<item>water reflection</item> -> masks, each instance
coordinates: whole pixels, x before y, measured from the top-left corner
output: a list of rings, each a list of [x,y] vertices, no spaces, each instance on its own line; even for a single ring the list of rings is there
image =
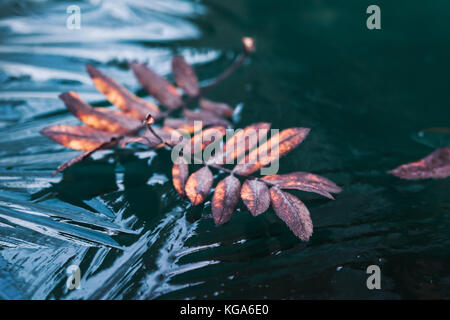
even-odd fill
[[[57,96],[62,91],[75,90],[88,101],[105,106],[104,97],[96,92],[84,69],[86,62],[97,64],[107,73],[135,92],[140,87],[125,67],[127,60],[145,62],[162,75],[168,73],[174,49],[166,45],[175,40],[186,40],[199,38],[202,31],[190,20],[206,12],[205,7],[197,2],[172,0],[168,1],[129,1],[85,1],[80,3],[82,24],[80,30],[66,29],[66,7],[73,2],[49,1],[9,1],[1,3],[0,34],[0,146],[0,240],[1,290],[3,298],[118,298],[157,297],[158,293],[172,290],[161,282],[161,275],[167,275],[178,264],[170,259],[164,263],[166,252],[184,249],[184,240],[193,234],[196,224],[185,219],[185,209],[173,201],[178,198],[172,191],[167,164],[169,155],[156,156],[154,152],[130,150],[120,150],[98,153],[94,158],[71,168],[59,177],[52,178],[50,174],[57,164],[71,158],[74,152],[51,143],[39,135],[40,128],[57,122],[76,123],[67,113]],[[178,47],[177,53],[182,54],[190,64],[197,65],[212,61],[219,57],[220,52],[208,49],[200,50],[188,47]],[[80,265],[82,272],[82,290],[71,292],[65,287],[65,267],[71,264]],[[160,275],[151,280],[156,271]]]

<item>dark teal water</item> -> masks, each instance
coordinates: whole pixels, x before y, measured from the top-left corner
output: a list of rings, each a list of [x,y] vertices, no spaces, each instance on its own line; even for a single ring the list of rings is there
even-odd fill
[[[371,31],[366,28],[366,8],[373,2],[361,0],[244,1],[78,1],[82,11],[82,29],[72,31],[65,29],[66,7],[73,2],[3,1],[0,5],[0,298],[65,299],[214,299],[218,298],[321,299],[399,299],[450,298],[450,209],[449,180],[404,181],[386,174],[390,168],[423,157],[437,147],[450,144],[450,137],[440,133],[419,135],[420,130],[432,127],[449,127],[450,22],[448,1],[376,1],[381,8],[382,30]],[[211,217],[210,203],[195,209],[178,197],[170,182],[170,154],[134,148],[102,152],[54,179],[50,174],[59,164],[78,154],[39,136],[40,128],[57,123],[78,124],[57,98],[58,93],[72,89],[93,105],[107,105],[102,95],[96,92],[83,67],[89,61],[135,92],[140,88],[125,64],[129,59],[147,63],[159,73],[170,76],[170,58],[178,52],[194,65],[203,84],[215,77],[235,59],[240,51],[240,37],[250,35],[256,39],[257,51],[248,62],[209,96],[241,108],[233,123],[238,128],[257,121],[272,121],[274,129],[300,125],[313,129],[305,142],[280,162],[281,172],[310,171],[334,180],[345,189],[333,202],[310,194],[295,193],[309,206],[315,230],[309,243],[301,243],[271,211],[254,219],[242,205],[229,223],[216,229]],[[382,290],[366,289],[366,267],[380,265]],[[79,264],[81,271],[81,290],[67,290],[66,267]]]

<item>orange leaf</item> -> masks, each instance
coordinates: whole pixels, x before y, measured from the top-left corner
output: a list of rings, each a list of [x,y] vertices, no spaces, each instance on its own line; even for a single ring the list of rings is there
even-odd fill
[[[186,183],[185,190],[187,196],[193,205],[195,206],[204,202],[210,191],[212,186],[213,181],[213,177],[212,173],[209,168],[205,166],[194,173],[189,177]]]
[[[238,130],[233,136],[226,141],[226,143],[221,152],[215,155],[207,162],[210,163],[221,164],[232,163],[234,159],[238,159],[239,162],[242,156],[248,151],[253,149],[257,144],[259,140],[259,134],[265,137],[267,133],[270,128],[270,123],[257,123],[246,127],[242,130]]]
[[[114,136],[113,134],[97,130],[93,128],[86,126],[53,125],[45,128],[40,131],[41,134],[67,147],[75,150],[88,151],[96,148],[106,142],[110,141]]]
[[[438,149],[426,157],[418,161],[405,164],[400,166],[393,170],[389,171],[389,173],[394,175],[403,179],[412,179],[410,180],[421,179],[434,178],[436,179],[441,178],[445,178],[450,176],[450,147],[445,147]]]
[[[164,121],[164,126],[170,127],[170,128],[183,130],[187,132],[188,133],[194,133],[196,129],[194,125],[194,121],[193,120],[189,120],[176,118],[166,118]]]
[[[171,109],[175,109],[182,105],[181,96],[175,87],[166,79],[162,77],[150,69],[145,65],[133,62],[130,65],[140,84],[163,105]]]
[[[225,128],[221,127],[212,127],[203,130],[199,133],[193,136],[185,147],[187,152],[189,152],[193,154],[205,149],[205,147],[214,142],[221,139],[225,134],[226,132]]]
[[[134,118],[130,117],[119,111],[114,111],[104,108],[94,108],[84,102],[75,92],[70,91],[61,94],[59,97],[65,104],[68,110],[86,124],[96,129],[116,133],[123,133],[137,128],[141,125],[139,121]]]
[[[173,185],[177,192],[183,197],[185,196],[185,190],[184,192],[186,181],[188,178],[189,171],[188,169],[188,165],[183,157],[179,157],[175,162],[172,168]]]
[[[270,188],[270,195],[272,206],[280,219],[284,221],[294,234],[302,240],[308,241],[313,232],[313,226],[308,209],[301,200],[291,194],[282,191],[275,187]]]
[[[217,226],[226,223],[231,217],[234,211],[239,200],[240,184],[239,179],[231,175],[221,181],[220,181],[216,187],[212,200],[212,212],[215,223]]]
[[[154,104],[146,101],[138,97],[129,91],[124,87],[115,82],[114,79],[107,76],[91,65],[86,64],[86,68],[96,87],[100,92],[104,94],[109,102],[123,110],[128,115],[141,120],[145,119],[148,114],[156,115],[159,111],[159,108]]]
[[[264,212],[269,208],[270,202],[269,190],[266,184],[260,181],[252,179],[248,179],[250,180],[246,180],[242,186],[241,193],[241,197],[244,203],[253,216],[256,216]]]
[[[184,109],[183,113],[187,119],[191,120],[202,121],[202,125],[205,127],[214,125],[219,126],[229,127],[231,123],[226,120],[219,117],[213,113],[206,111],[190,111],[192,110]]]
[[[180,87],[185,91],[187,95],[196,97],[195,96],[199,95],[199,88],[198,79],[192,67],[185,61],[183,57],[179,56],[174,56],[172,60],[172,68],[174,76],[175,81],[179,87]]]
[[[299,145],[307,136],[310,130],[309,128],[289,128],[278,133],[256,149],[252,151],[236,165],[233,171],[240,174],[250,174],[267,165],[290,151]]]
[[[338,193],[342,191],[342,189],[330,180],[324,177],[310,173],[306,172],[294,172],[289,174],[279,175],[267,175],[261,179],[275,185],[281,189],[295,189],[304,191],[317,193],[329,198],[334,199],[330,192],[334,193]]]
[[[146,131],[143,135],[136,137],[127,137],[123,138],[121,142],[121,146],[124,146],[130,143],[139,143],[147,146],[150,148],[158,148],[164,145],[159,138],[157,138],[151,131]],[[153,127],[153,129],[157,135],[163,139],[166,142],[172,145],[178,144],[181,134],[177,130],[170,128],[166,127],[166,128]]]
[[[228,105],[229,104],[216,102],[203,98],[199,100],[199,102],[200,106],[203,110],[211,112],[219,116],[228,118],[232,116],[233,112],[233,109]]]

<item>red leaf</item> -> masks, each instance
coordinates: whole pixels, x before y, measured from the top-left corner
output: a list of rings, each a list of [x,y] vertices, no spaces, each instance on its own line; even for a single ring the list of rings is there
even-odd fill
[[[212,186],[213,181],[213,177],[212,173],[209,168],[205,166],[194,173],[189,177],[186,183],[185,190],[187,196],[193,205],[195,206],[204,202],[210,191]]]
[[[253,216],[256,216],[264,212],[269,208],[270,202],[269,190],[266,184],[260,181],[252,179],[248,179],[250,180],[246,180],[242,186],[241,193],[241,197],[244,203]]]
[[[175,80],[178,86],[182,88],[186,93],[186,94],[190,96],[194,96],[194,97],[199,95],[199,86],[197,77],[192,67],[185,61],[183,57],[179,56],[175,56],[172,60],[172,68]]]
[[[436,179],[441,178],[445,178],[450,176],[450,147],[444,147],[439,149],[438,149],[426,157],[420,160],[402,165],[393,170],[389,171],[389,173],[394,175],[403,179],[412,179],[410,180],[421,179],[434,178]]]
[[[194,133],[196,129],[194,125],[194,121],[193,120],[189,120],[176,118],[166,118],[164,121],[164,126],[185,131],[188,133]]]
[[[249,155],[242,159],[236,166],[233,171],[239,174],[250,174],[267,165],[296,147],[306,138],[310,130],[309,128],[289,128],[278,133],[256,149],[250,152]]]
[[[123,110],[128,115],[141,120],[145,119],[149,113],[154,116],[159,112],[159,108],[154,104],[146,101],[138,97],[129,91],[124,87],[118,84],[111,78],[107,76],[91,65],[86,64],[86,68],[96,87],[100,92],[104,94],[109,102]]]
[[[133,62],[130,65],[137,78],[141,85],[163,105],[171,109],[175,109],[182,105],[181,96],[174,86],[167,80],[156,73],[150,69],[145,65]]]
[[[313,226],[308,209],[301,200],[291,194],[282,191],[275,187],[270,188],[270,195],[273,208],[278,217],[284,221],[294,234],[302,240],[308,241],[313,232]]]
[[[239,179],[231,175],[219,182],[215,190],[212,201],[212,212],[214,220],[216,225],[221,225],[229,221],[234,211],[239,200],[240,183]]]
[[[304,191],[317,193],[329,198],[334,199],[330,192],[334,193],[338,193],[343,190],[333,182],[324,177],[310,173],[306,172],[294,172],[289,174],[279,175],[271,175],[263,177],[262,180],[269,182],[275,185],[281,189],[295,189]]]
[[[158,148],[164,146],[160,139],[155,136],[152,132],[146,131],[143,135],[136,137],[125,137],[121,142],[121,146],[124,146],[130,143],[139,143],[147,146],[150,148]],[[166,142],[172,145],[175,145],[180,142],[181,134],[176,130],[171,128],[165,127],[163,128],[153,127],[153,129],[157,135],[163,139]]]
[[[187,119],[191,120],[202,121],[202,123],[203,127],[212,126],[212,125],[219,126],[229,127],[230,126],[230,122],[226,121],[228,120],[223,119],[212,113],[207,111],[193,111],[186,109],[183,112],[183,113]]]
[[[203,98],[199,100],[199,102],[200,106],[203,110],[211,112],[219,116],[228,118],[232,116],[233,112],[233,109],[228,105],[229,104],[216,102]]]
[[[185,185],[188,178],[189,171],[188,169],[188,165],[184,158],[183,157],[179,157],[175,162],[172,169],[173,185],[177,192],[183,197],[185,196]]]
[[[265,137],[267,133],[270,128],[270,123],[257,123],[246,127],[242,130],[238,130],[233,136],[226,141],[226,143],[221,152],[215,155],[207,163],[224,164],[231,164],[234,159],[242,160],[240,158],[248,151],[253,149],[257,144],[259,140],[259,134]]]
[[[189,152],[193,154],[205,149],[205,147],[214,142],[221,139],[225,135],[226,131],[224,127],[214,127],[208,128],[203,130],[199,133],[193,136],[188,143],[185,148],[186,152]]]
[[[106,142],[110,141],[114,136],[113,134],[106,132],[97,130],[93,128],[86,126],[53,125],[45,128],[40,131],[41,134],[69,148],[84,151],[88,151],[96,148]]]
[[[116,133],[123,133],[138,128],[142,123],[134,118],[130,117],[119,111],[114,111],[104,108],[94,108],[84,102],[75,92],[70,91],[61,94],[59,99],[63,100],[68,110],[86,124],[96,129]]]

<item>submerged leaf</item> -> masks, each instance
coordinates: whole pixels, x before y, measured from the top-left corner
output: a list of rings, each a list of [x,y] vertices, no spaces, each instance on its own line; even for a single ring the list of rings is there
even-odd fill
[[[338,193],[342,191],[342,189],[330,180],[324,177],[310,173],[306,172],[294,172],[289,174],[279,175],[267,175],[261,179],[275,185],[281,189],[295,189],[304,191],[317,193],[329,198],[334,199],[330,193]]]
[[[138,97],[129,91],[124,87],[115,82],[114,79],[107,76],[91,65],[87,64],[86,68],[96,87],[100,92],[104,94],[109,102],[123,110],[128,115],[138,119],[144,120],[148,113],[155,115],[159,112],[159,108],[154,104],[146,101]]]
[[[239,179],[231,175],[219,182],[215,190],[212,200],[212,212],[215,223],[217,226],[226,223],[231,217],[234,211],[239,200],[240,183]]]
[[[213,176],[211,170],[206,166],[193,173],[189,178],[186,183],[185,190],[187,196],[193,205],[195,206],[204,202],[208,195],[211,189],[213,181]]]
[[[228,104],[224,103],[216,102],[203,98],[202,97],[199,101],[200,106],[203,110],[211,112],[219,116],[228,118],[232,116],[233,112],[233,110]]]
[[[438,149],[426,157],[418,161],[405,164],[400,166],[393,170],[389,171],[389,173],[394,175],[403,179],[409,179],[413,180],[417,179],[438,178],[445,178],[450,176],[450,147],[445,147]]]
[[[241,197],[244,203],[253,216],[256,216],[264,212],[269,208],[270,202],[269,190],[266,184],[260,181],[254,179],[246,180],[242,186],[241,193]]]
[[[233,163],[234,159],[238,159],[239,162],[242,156],[248,151],[253,149],[258,143],[261,137],[266,137],[267,133],[270,128],[271,124],[269,123],[256,123],[246,127],[242,130],[238,130],[232,137],[227,140],[221,152],[215,155],[207,163],[224,164],[229,164]]]
[[[433,127],[420,130],[418,133],[412,136],[413,140],[432,148],[437,149],[443,147],[450,146],[450,128],[442,127]]]
[[[236,166],[233,171],[240,174],[250,174],[267,165],[290,151],[299,145],[307,136],[310,130],[309,128],[301,128],[292,128],[286,129],[277,134],[253,151],[239,162]]]
[[[272,206],[278,217],[284,221],[294,234],[302,240],[308,241],[313,232],[313,226],[308,209],[303,202],[293,195],[283,191],[273,186],[270,190],[270,195]]]
[[[172,60],[172,68],[176,84],[185,91],[187,95],[196,97],[195,96],[199,95],[199,88],[198,79],[192,67],[186,62],[182,56],[175,56]]]
[[[131,68],[135,74],[140,84],[163,105],[171,109],[175,109],[182,105],[181,96],[175,87],[166,79],[162,77],[149,68],[145,65],[134,62],[130,64]]]
[[[101,130],[116,133],[124,133],[137,128],[141,125],[140,121],[126,115],[119,111],[114,111],[104,108],[94,108],[83,101],[81,99],[75,92],[70,91],[60,94],[60,98],[65,104],[68,110],[86,124],[91,127]]]
[[[173,183],[174,187],[179,194],[183,197],[185,196],[185,185],[188,178],[189,171],[188,169],[188,165],[186,161],[183,157],[179,157],[175,162],[172,168],[172,173]]]
[[[67,147],[75,150],[88,151],[96,148],[106,142],[110,141],[114,136],[113,134],[95,129],[87,126],[54,125],[45,128],[40,131],[41,134]]]

